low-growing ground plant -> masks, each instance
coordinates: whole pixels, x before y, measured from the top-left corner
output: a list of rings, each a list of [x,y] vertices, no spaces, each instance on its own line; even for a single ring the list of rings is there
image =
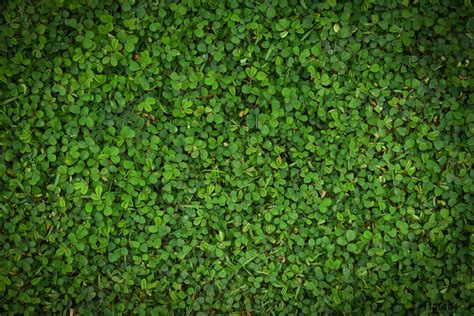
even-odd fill
[[[473,315],[472,240],[474,115],[473,72],[474,10],[470,0],[375,0],[349,1],[269,0],[265,1],[5,0],[0,3],[0,309],[1,315],[121,315],[314,315],[325,314]]]

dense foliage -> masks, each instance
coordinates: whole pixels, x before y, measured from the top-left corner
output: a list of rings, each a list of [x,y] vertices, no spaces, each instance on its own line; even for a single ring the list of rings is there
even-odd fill
[[[160,314],[252,314],[379,313],[446,313],[473,314],[472,244],[474,96],[472,91],[474,18],[470,1],[407,1],[371,0],[349,2],[333,0],[318,4],[308,0],[173,2],[157,1],[47,0],[39,1],[11,0],[0,3],[0,314],[78,313],[82,315],[119,313]]]

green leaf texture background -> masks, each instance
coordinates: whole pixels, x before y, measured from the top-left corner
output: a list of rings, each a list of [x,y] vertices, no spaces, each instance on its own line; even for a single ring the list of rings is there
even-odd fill
[[[418,0],[309,1],[271,0],[261,1],[5,0],[0,3],[0,311],[1,315],[314,315],[323,314],[392,315],[473,314],[473,165],[474,127],[473,61],[474,11],[470,1]]]

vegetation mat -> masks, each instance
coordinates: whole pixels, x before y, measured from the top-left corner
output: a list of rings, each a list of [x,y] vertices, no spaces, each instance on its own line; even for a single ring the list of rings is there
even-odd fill
[[[473,174],[474,119],[473,68],[474,10],[470,1],[420,0],[309,1],[269,0],[265,1],[3,0],[0,5],[0,309],[1,315],[115,315],[119,314],[168,315],[422,314],[473,315]]]

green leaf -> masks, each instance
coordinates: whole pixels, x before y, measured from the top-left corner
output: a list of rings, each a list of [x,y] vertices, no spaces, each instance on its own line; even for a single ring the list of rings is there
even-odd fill
[[[182,249],[179,253],[177,257],[179,261],[180,260],[183,260],[186,255],[191,251],[193,247],[189,245],[184,245]]]
[[[124,126],[121,130],[120,135],[126,139],[134,138],[135,136],[135,131],[128,126]]]
[[[353,241],[356,237],[357,235],[355,231],[353,230],[349,230],[347,231],[346,231],[345,235],[348,242]]]
[[[380,71],[380,66],[377,64],[373,64],[371,65],[370,66],[370,71],[376,73]]]
[[[324,213],[327,212],[332,203],[332,200],[328,198],[324,198],[321,202],[319,206],[320,211]]]

